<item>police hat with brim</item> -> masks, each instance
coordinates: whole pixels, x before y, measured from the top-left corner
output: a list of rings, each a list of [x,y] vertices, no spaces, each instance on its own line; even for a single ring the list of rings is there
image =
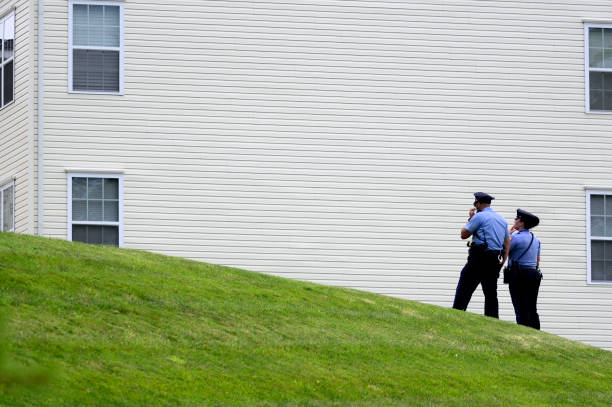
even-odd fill
[[[539,223],[539,218],[531,213],[526,211],[519,208],[518,210],[517,208],[517,218],[519,218],[524,224],[526,229],[530,229],[538,225]]]
[[[477,203],[490,204],[492,200],[496,199],[492,196],[483,192],[477,192],[473,194],[475,198],[474,205]]]

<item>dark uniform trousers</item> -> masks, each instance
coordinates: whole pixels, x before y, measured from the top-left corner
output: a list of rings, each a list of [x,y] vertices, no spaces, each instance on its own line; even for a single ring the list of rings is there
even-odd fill
[[[540,330],[540,325],[539,316],[537,312],[537,299],[542,276],[539,270],[534,267],[527,267],[521,266],[513,269],[509,284],[509,289],[516,316],[517,323],[523,325],[531,327]]]
[[[497,283],[501,266],[498,257],[501,251],[491,250],[484,250],[484,246],[472,246],[469,251],[467,263],[462,270],[460,276],[456,291],[453,308],[461,310],[466,310],[473,293],[479,284],[481,284],[485,300],[485,315],[490,317],[499,318],[498,310]]]

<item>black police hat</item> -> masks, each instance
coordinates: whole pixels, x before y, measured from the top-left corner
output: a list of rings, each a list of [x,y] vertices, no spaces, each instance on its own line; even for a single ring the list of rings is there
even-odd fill
[[[473,194],[475,198],[474,205],[478,202],[486,204],[490,204],[492,200],[496,199],[492,196],[483,192],[477,192]]]
[[[536,216],[526,211],[519,208],[518,210],[517,208],[517,218],[519,218],[524,224],[526,229],[530,229],[538,225],[539,223],[539,218]]]

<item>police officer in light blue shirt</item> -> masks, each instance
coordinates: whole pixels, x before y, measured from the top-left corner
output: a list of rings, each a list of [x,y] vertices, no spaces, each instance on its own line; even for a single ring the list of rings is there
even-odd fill
[[[542,276],[539,269],[541,244],[539,239],[529,230],[538,225],[540,221],[538,217],[522,209],[517,209],[517,213],[513,227],[508,257],[509,288],[518,324],[529,326],[536,329],[540,329],[540,322],[537,310],[537,299]]]
[[[474,207],[470,211],[468,222],[461,230],[461,238],[466,239],[472,236],[472,242],[468,243],[469,247],[468,260],[461,272],[454,299],[453,308],[462,310],[466,310],[472,295],[480,283],[485,297],[485,315],[498,319],[497,279],[508,252],[510,241],[507,223],[503,217],[491,209],[490,203],[495,198],[483,192],[478,192],[473,194],[475,198]]]

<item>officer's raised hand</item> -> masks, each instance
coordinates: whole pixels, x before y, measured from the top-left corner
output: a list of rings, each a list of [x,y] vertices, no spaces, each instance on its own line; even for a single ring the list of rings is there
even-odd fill
[[[470,221],[472,219],[476,212],[476,208],[474,207],[472,207],[469,211],[469,216],[468,221]]]

